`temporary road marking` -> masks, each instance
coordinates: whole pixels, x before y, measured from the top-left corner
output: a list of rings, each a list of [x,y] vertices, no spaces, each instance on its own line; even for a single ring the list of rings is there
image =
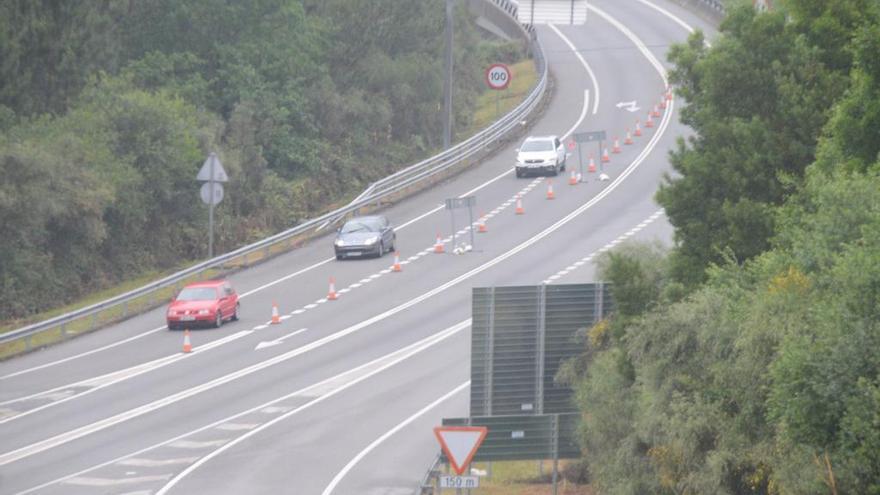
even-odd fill
[[[220,430],[229,431],[237,431],[250,430],[255,428],[260,425],[256,423],[226,423],[217,426],[216,429]]]
[[[71,478],[65,481],[64,484],[83,486],[104,487],[144,483],[160,481],[166,481],[172,477],[172,474],[157,475],[127,478],[99,478],[79,477]]]
[[[202,441],[180,440],[166,444],[170,447],[184,449],[202,449],[222,446],[231,440],[228,438],[221,439]]]
[[[116,465],[142,467],[160,467],[172,465],[190,464],[198,460],[198,457],[184,457],[186,458],[163,459],[129,458],[121,460],[115,463]]]

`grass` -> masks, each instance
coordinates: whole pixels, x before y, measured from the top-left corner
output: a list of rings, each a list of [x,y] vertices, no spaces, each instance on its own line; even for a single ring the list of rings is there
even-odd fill
[[[538,76],[532,60],[528,59],[509,66],[511,73],[511,82],[508,88],[504,90],[495,90],[487,89],[478,99],[473,121],[467,134],[471,135],[487,127],[498,118],[511,111],[526,98],[536,82]],[[496,116],[496,97],[498,101],[498,111]]]
[[[483,476],[480,480],[480,487],[471,490],[471,495],[552,495],[552,483],[550,482],[552,470],[552,461],[543,461],[543,473],[539,474],[537,461],[510,461],[508,462],[496,462],[491,464],[491,477]],[[594,494],[588,486],[578,485],[563,479],[561,473],[566,461],[560,461],[559,468],[560,472],[557,495],[590,495]],[[475,463],[472,468],[484,471],[489,471],[488,463]]]

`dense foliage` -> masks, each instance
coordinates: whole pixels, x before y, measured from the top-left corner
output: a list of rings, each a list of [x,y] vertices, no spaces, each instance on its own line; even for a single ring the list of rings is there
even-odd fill
[[[216,214],[218,252],[289,227],[402,165],[435,151],[442,143],[441,120],[444,7],[443,2],[401,2],[394,0],[106,0],[33,1],[15,0],[0,3],[0,131],[0,319],[22,317],[150,270],[171,268],[206,255],[206,208],[199,200],[195,175],[209,151],[217,151],[231,178]],[[483,38],[462,5],[456,19],[455,129],[466,129],[481,82],[481,70],[490,59],[519,57],[520,48]]]
[[[604,255],[600,263],[601,277],[613,283],[618,312],[589,331],[584,357],[571,363],[562,377],[573,382],[584,419],[581,436],[592,480],[600,494],[880,494],[880,110],[880,2],[873,0],[788,0],[786,13],[755,14],[750,8],[733,9],[722,27],[722,38],[711,48],[704,48],[700,34],[671,50],[679,92],[689,104],[681,115],[696,133],[671,155],[679,175],[668,178],[658,196],[676,229],[676,246],[668,253],[658,246],[632,244]]]

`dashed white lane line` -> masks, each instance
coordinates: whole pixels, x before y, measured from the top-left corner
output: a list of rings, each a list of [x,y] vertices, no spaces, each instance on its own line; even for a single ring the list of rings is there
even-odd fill
[[[172,465],[185,465],[190,464],[198,460],[198,457],[185,457],[183,458],[161,459],[133,458],[123,459],[115,463],[115,465],[141,467],[162,467]]]
[[[311,303],[313,304],[309,304],[305,306],[304,305],[304,309],[313,309],[318,306],[316,305],[318,304]]]
[[[105,478],[77,477],[66,480],[63,483],[70,485],[98,487],[106,487],[124,485],[137,484],[170,480],[173,474],[158,475],[137,477],[121,478]]]
[[[566,268],[547,278],[543,283],[548,284],[554,282],[590,261],[597,253],[603,253],[611,249],[622,242],[627,238],[640,229],[631,229],[631,230],[606,244],[595,252],[590,254],[566,267]],[[662,208],[652,214],[649,218],[641,223],[646,226],[662,216],[664,212]]]
[[[180,440],[167,444],[168,446],[173,448],[188,449],[192,450],[214,448],[221,446],[229,442],[229,438],[203,441],[184,440]]]
[[[262,324],[264,325],[259,325],[255,327],[254,326],[254,330],[261,330],[269,327],[267,326],[269,325]]]
[[[253,423],[233,423],[225,423],[217,426],[216,429],[220,430],[231,431],[243,431],[250,430],[260,425],[259,424]]]

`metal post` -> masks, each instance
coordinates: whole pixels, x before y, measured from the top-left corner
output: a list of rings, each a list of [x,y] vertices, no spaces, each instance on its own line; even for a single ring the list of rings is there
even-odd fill
[[[539,288],[537,334],[536,350],[537,354],[537,372],[536,389],[535,393],[536,397],[536,414],[540,415],[544,413],[543,404],[544,385],[543,380],[545,369],[545,317],[546,285],[542,284]]]
[[[577,143],[578,154],[579,168],[579,179],[582,183],[584,180],[583,167],[582,152],[580,143]]]
[[[493,120],[497,121],[499,117],[500,109],[499,110],[500,102],[500,92],[499,90],[495,90],[496,96],[496,103],[495,108],[496,106],[495,119]]]
[[[574,6],[575,0],[571,0],[571,7],[570,20],[570,24],[574,25]]]
[[[487,349],[488,353],[487,366],[487,379],[486,408],[484,414],[488,416],[493,416],[493,403],[492,399],[494,366],[494,356],[495,310],[495,287],[490,287],[489,301],[489,307],[488,344]]]
[[[210,177],[208,182],[210,194],[209,209],[209,236],[208,259],[213,259],[213,250],[214,208],[214,183],[215,165],[214,167],[215,160],[211,159],[210,162]]]
[[[470,242],[471,250],[475,249],[474,248],[474,227],[473,216],[472,212],[473,208],[469,201],[468,208],[469,215],[470,235]]]
[[[454,4],[455,0],[446,0],[445,50],[444,101],[443,125],[444,129],[443,140],[444,138],[444,149],[449,149],[451,145],[452,107],[453,77],[453,30]]]
[[[533,26],[534,26],[535,5],[535,1],[537,0],[532,0],[531,3],[531,18],[530,25]]]
[[[553,443],[554,447],[553,454],[552,491],[552,495],[557,495],[558,485],[558,471],[559,449],[559,414],[553,414]]]
[[[453,251],[453,253],[455,252],[456,244],[456,236],[455,215],[455,211],[454,209],[450,209],[451,220],[452,230],[452,240],[451,247]]]

